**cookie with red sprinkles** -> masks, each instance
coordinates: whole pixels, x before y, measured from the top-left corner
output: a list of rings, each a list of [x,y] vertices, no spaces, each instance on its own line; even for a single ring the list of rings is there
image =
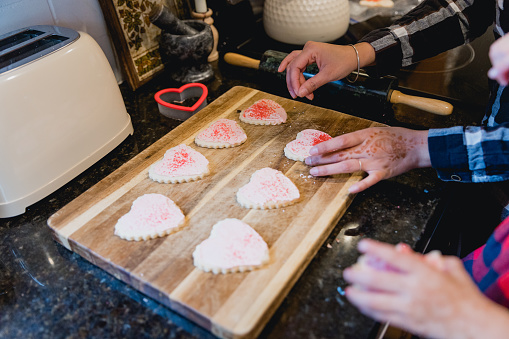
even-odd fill
[[[162,194],[151,193],[138,197],[132,204],[130,211],[119,219],[115,226],[114,234],[125,240],[133,241],[147,240],[165,236],[180,230],[185,226],[185,216],[175,202]]]
[[[287,118],[287,114],[285,110],[281,105],[274,101],[269,99],[261,99],[256,102],[246,109],[242,111],[239,118],[243,122],[256,125],[278,125],[286,122]]]
[[[178,183],[194,181],[202,178],[209,173],[209,162],[203,155],[187,145],[181,144],[166,151],[163,158],[152,165],[149,169],[149,177],[153,180],[162,183]]]
[[[300,192],[294,183],[280,171],[268,167],[255,171],[251,177],[249,183],[240,188],[237,193],[237,202],[242,206],[246,208],[259,209],[271,209],[283,207],[290,205],[298,201],[300,197]]]
[[[216,223],[211,230],[210,237],[206,239],[196,247],[193,253],[193,262],[196,267],[206,272],[221,273],[225,274],[230,273],[250,271],[261,267],[269,262],[269,249],[267,244],[260,235],[249,225],[239,219],[231,218],[227,218]]]
[[[287,144],[284,149],[284,153],[286,157],[292,160],[299,161],[303,161],[310,156],[309,151],[312,147],[322,142],[323,142],[333,138],[330,135],[324,132],[318,130],[312,129],[305,129],[297,134],[296,139]]]
[[[236,121],[228,119],[219,119],[195,136],[195,142],[198,146],[208,148],[228,148],[237,146],[242,144],[247,140],[247,136],[243,129]]]

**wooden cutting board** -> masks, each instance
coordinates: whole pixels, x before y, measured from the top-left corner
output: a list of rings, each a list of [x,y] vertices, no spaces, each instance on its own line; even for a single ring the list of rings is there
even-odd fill
[[[258,335],[330,233],[354,197],[347,192],[349,186],[363,177],[361,173],[347,174],[324,178],[309,177],[309,166],[287,159],[283,153],[284,147],[303,129],[312,128],[324,131],[333,136],[381,124],[243,87],[235,87],[230,90],[53,215],[48,221],[55,240],[116,277],[221,337],[230,338],[254,337]],[[193,266],[192,253],[197,245],[209,236],[212,225],[225,218],[238,218],[252,226],[268,243],[270,250],[270,263],[261,269],[245,273],[221,274],[204,273]],[[144,193],[161,193],[175,201],[187,217],[187,226],[181,231],[163,238],[137,242],[123,240],[113,234],[116,221],[129,210],[133,201]],[[252,210],[241,207],[236,201],[236,191],[248,182],[252,172],[264,167],[276,168],[286,174],[300,190],[301,200],[295,205],[273,210]],[[211,174],[200,181],[178,184],[161,184],[148,179],[148,167],[161,158],[166,150],[182,143],[188,145],[202,153],[210,162]],[[193,144],[195,135],[220,117],[235,120],[245,129],[248,139],[242,146],[226,149],[204,149]],[[262,98],[274,99],[285,108],[288,114],[288,123],[276,126],[259,126],[242,123],[238,117],[240,111]]]

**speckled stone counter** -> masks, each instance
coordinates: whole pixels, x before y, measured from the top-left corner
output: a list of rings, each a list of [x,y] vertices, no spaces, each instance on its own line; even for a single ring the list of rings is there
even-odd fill
[[[69,183],[41,201],[29,207],[24,215],[0,220],[0,338],[212,338],[213,335],[125,284],[52,240],[46,221],[55,212],[174,128],[180,123],[165,117],[159,113],[153,97],[158,90],[176,86],[167,75],[162,74],[133,93],[125,84],[121,85],[127,109],[132,119],[135,132],[113,151]],[[394,179],[384,181],[356,196],[352,204],[264,329],[261,338],[370,338],[375,336],[378,326],[374,321],[364,316],[348,303],[342,293],[345,285],[342,275],[343,269],[355,262],[358,256],[355,246],[361,238],[368,237],[392,243],[406,242],[418,250],[424,250],[448,197],[448,191],[432,169],[413,170]],[[215,79],[206,84],[209,89],[208,103],[234,86],[239,85],[255,88],[289,98],[284,83],[266,81],[253,70],[241,70],[218,61],[213,63]],[[397,125],[425,127],[451,126],[470,119],[477,113],[471,113],[468,107],[457,107],[452,117],[439,117],[428,114],[413,115],[413,111],[401,107],[396,109],[395,119],[376,110],[362,112],[361,117]],[[350,103],[337,103],[318,98],[313,104],[355,114],[356,106]]]

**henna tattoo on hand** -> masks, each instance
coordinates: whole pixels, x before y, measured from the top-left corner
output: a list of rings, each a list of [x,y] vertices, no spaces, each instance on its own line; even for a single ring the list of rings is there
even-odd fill
[[[424,143],[413,138],[409,139],[390,131],[382,130],[377,130],[372,133],[363,143],[360,147],[356,147],[356,149],[349,152],[350,155],[355,154],[359,155],[363,153],[369,157],[373,157],[381,153],[385,153],[390,161],[396,161],[405,158],[410,150],[414,149],[419,144]]]

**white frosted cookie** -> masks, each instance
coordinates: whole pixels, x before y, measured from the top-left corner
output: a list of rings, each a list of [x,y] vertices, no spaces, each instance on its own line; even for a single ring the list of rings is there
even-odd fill
[[[280,171],[270,168],[263,168],[252,174],[249,183],[240,188],[237,193],[237,200],[240,205],[246,208],[261,209],[270,209],[284,207],[294,203],[301,197],[298,189],[293,182]]]
[[[225,148],[234,147],[242,144],[247,140],[247,136],[243,129],[236,121],[228,119],[219,119],[211,124],[209,127],[199,133],[195,138],[195,142],[199,147],[214,148]]]
[[[213,227],[209,237],[197,246],[193,254],[194,265],[201,270],[215,274],[222,273],[229,273],[249,271],[261,267],[269,261],[269,250],[267,244],[263,239],[252,227],[238,219],[231,218],[227,218],[216,223]]]
[[[245,110],[241,112],[240,116],[240,120],[246,123],[258,125],[276,125],[281,124],[286,122],[287,118],[287,114],[284,108],[276,102],[272,100],[268,99],[261,99],[256,102]]]
[[[309,151],[312,147],[324,141],[328,140],[333,138],[329,134],[313,129],[305,129],[297,134],[296,139],[288,143],[284,149],[284,153],[286,157],[292,160],[299,161],[303,161],[310,156]]]
[[[202,178],[210,172],[208,167],[209,161],[200,153],[188,146],[183,144],[181,144],[166,151],[162,160],[160,160],[153,164],[149,169],[149,176],[152,180],[163,183],[178,183],[194,181]]]
[[[125,240],[135,241],[146,240],[165,236],[178,231],[184,227],[185,217],[179,207],[169,198],[161,194],[151,193],[138,197],[132,204],[130,211],[119,219],[116,224],[114,234]]]
[[[394,2],[391,0],[360,0],[359,4],[362,6],[369,7],[381,7],[390,8],[394,6]]]

